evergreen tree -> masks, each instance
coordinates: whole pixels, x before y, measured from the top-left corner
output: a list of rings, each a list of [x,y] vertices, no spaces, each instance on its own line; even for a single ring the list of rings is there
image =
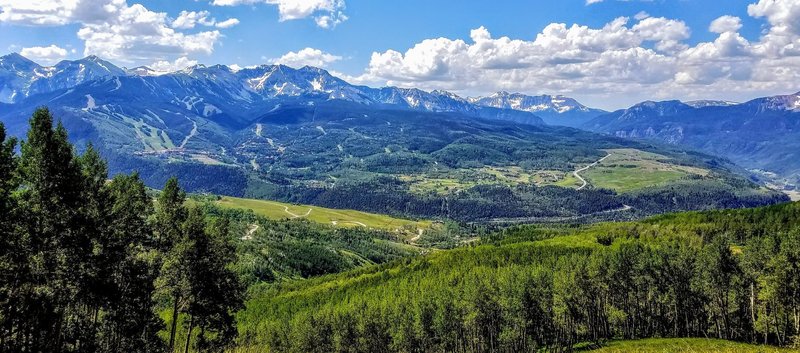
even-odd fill
[[[39,108],[32,116],[26,142],[22,143],[19,170],[22,184],[20,200],[25,213],[22,250],[29,263],[17,274],[23,277],[19,286],[23,302],[20,306],[31,308],[27,315],[29,321],[22,324],[21,328],[28,338],[25,351],[64,351],[80,345],[79,334],[86,325],[87,317],[78,314],[83,298],[79,297],[79,283],[83,283],[85,263],[91,250],[88,238],[81,230],[78,211],[82,205],[82,193],[81,172],[62,124],[53,129],[53,118],[47,108]]]
[[[193,317],[200,332],[197,347],[202,351],[219,351],[231,344],[237,333],[236,322],[233,314],[243,307],[243,295],[244,289],[235,272],[230,268],[236,259],[235,248],[229,243],[229,220],[217,218],[212,223],[210,229],[202,239],[194,242],[195,248],[195,259],[203,261],[192,261],[194,265],[190,267],[190,280],[195,301],[190,308]]]
[[[187,217],[185,204],[186,198],[185,192],[179,187],[177,178],[171,177],[166,183],[158,199],[157,205],[156,222],[156,231],[158,235],[156,242],[156,246],[163,252],[167,252],[176,242],[180,241],[183,235],[182,227]]]
[[[145,245],[152,233],[148,220],[152,212],[152,202],[138,174],[116,176],[109,185],[109,192],[114,202],[110,209],[112,222],[110,235],[106,244],[108,256],[118,259],[109,270],[110,277],[114,279],[107,305],[107,312],[103,324],[104,352],[158,352],[163,350],[165,344],[157,335],[164,325],[154,311],[156,304],[153,300],[154,282],[157,275],[155,253]]]
[[[155,226],[158,236],[155,243],[157,248],[164,254],[162,267],[159,280],[162,291],[172,300],[172,317],[170,323],[170,336],[167,347],[170,351],[174,350],[179,315],[188,292],[188,285],[186,277],[186,270],[185,253],[188,247],[185,241],[184,225],[187,218],[187,212],[185,206],[185,194],[178,185],[177,179],[173,177],[168,180],[158,199]]]
[[[17,188],[15,173],[17,160],[14,155],[14,149],[17,142],[12,138],[8,138],[3,124],[0,121],[0,351],[12,351],[14,347],[10,336],[16,327],[15,323],[18,318],[15,306],[15,296],[18,294],[16,290],[19,283],[19,277],[15,276],[25,259],[21,257],[21,245],[18,237],[19,233],[16,228],[16,204],[12,194]]]

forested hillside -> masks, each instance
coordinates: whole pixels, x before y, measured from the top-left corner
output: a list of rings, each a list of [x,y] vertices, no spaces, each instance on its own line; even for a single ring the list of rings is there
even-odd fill
[[[46,109],[39,109],[31,119],[29,132],[19,155],[14,155],[16,140],[7,138],[0,123],[0,274],[0,352],[159,352],[179,347],[207,351],[218,351],[231,344],[237,333],[233,313],[242,306],[243,288],[236,274],[228,267],[237,258],[229,239],[228,222],[223,218],[207,218],[199,208],[184,206],[185,197],[174,179],[168,182],[155,207],[138,175],[119,175],[108,181],[105,163],[91,146],[82,155],[75,155],[62,125],[53,128],[53,118]],[[175,335],[180,321],[188,334],[179,343]],[[167,319],[163,321],[158,312],[164,313]]]
[[[303,220],[273,221],[249,211],[217,207],[212,198],[196,196],[189,200],[174,178],[169,179],[161,192],[148,191],[138,174],[109,176],[105,162],[91,145],[81,154],[75,154],[62,124],[55,125],[48,109],[38,109],[32,117],[26,140],[18,145],[16,140],[7,136],[0,122],[0,352],[218,352],[234,346],[237,329],[233,314],[242,308],[245,286],[257,283],[269,283],[334,273],[418,254],[424,249],[407,243],[395,232],[357,228],[336,228]]]
[[[243,351],[301,352],[412,352],[517,352],[543,349],[568,350],[576,344],[601,345],[609,339],[633,339],[651,337],[713,337],[737,341],[792,346],[799,331],[800,284],[800,204],[794,203],[753,210],[704,212],[670,215],[635,223],[614,223],[592,226],[547,228],[531,226],[513,228],[487,239],[488,243],[312,280],[254,287],[239,321]]]

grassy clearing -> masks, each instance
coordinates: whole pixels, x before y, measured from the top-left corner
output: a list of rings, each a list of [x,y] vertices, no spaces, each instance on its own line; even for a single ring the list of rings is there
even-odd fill
[[[590,184],[596,187],[611,189],[623,193],[679,180],[689,175],[707,176],[710,171],[701,168],[671,164],[670,157],[634,149],[611,149],[606,151],[611,155],[598,164],[580,173]],[[538,186],[552,185],[569,188],[577,188],[583,183],[570,172],[551,170],[543,170],[533,171],[524,169],[518,166],[488,166],[475,169],[457,169],[426,175],[401,175],[400,179],[409,183],[411,191],[418,194],[436,193],[441,194],[467,189],[480,184],[495,184],[500,183],[512,187],[523,184],[534,184]]]
[[[208,155],[204,154],[191,154],[190,157],[192,160],[208,165],[229,165],[221,161],[215,159]]]
[[[411,193],[422,194],[434,193],[443,195],[453,191],[467,189],[476,185],[478,183],[462,181],[456,179],[442,178],[412,177],[406,179],[411,182],[410,187]]]
[[[572,173],[568,173],[560,180],[554,183],[551,184],[553,185],[563,187],[572,188],[576,188],[580,186],[582,184],[580,180],[575,177]]]
[[[416,233],[420,230],[428,229],[432,225],[432,221],[416,221],[391,217],[383,215],[351,210],[343,210],[303,205],[296,205],[272,201],[236,198],[230,197],[224,197],[216,203],[224,207],[244,209],[251,209],[256,213],[271,219],[304,218],[316,222],[342,227],[364,227],[406,233]]]
[[[769,353],[798,352],[798,350],[794,349],[779,348],[768,346],[746,344],[722,340],[697,338],[691,338],[689,339],[651,339],[620,341],[615,341],[611,342],[605,347],[590,351],[594,352],[610,353],[617,352],[655,352],[662,353],[683,352],[706,353],[718,352],[725,353],[734,353],[757,352]]]
[[[468,189],[477,185],[488,184],[502,184],[510,187],[514,187],[523,184],[534,184],[538,186],[555,185],[570,187],[581,184],[570,173],[554,170],[545,170],[531,171],[518,166],[487,166],[482,168],[464,169],[457,169],[422,175],[400,175],[400,179],[410,184],[410,189],[413,193],[420,194],[433,193],[443,195],[455,191]]]
[[[694,167],[676,165],[668,163],[669,157],[653,153],[646,152],[634,149],[614,149],[606,151],[611,155],[596,166],[581,173],[584,178],[596,187],[611,189],[623,193],[678,180],[689,175],[707,176],[709,172],[708,170]]]

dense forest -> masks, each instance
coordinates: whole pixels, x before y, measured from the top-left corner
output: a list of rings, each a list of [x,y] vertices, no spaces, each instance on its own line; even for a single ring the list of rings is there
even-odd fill
[[[663,216],[636,223],[613,223],[588,226],[523,226],[510,228],[486,238],[483,244],[301,282],[266,284],[252,288],[246,310],[239,314],[240,344],[255,351],[292,352],[506,352],[549,350],[564,351],[586,342],[599,346],[612,339],[631,339],[651,337],[708,337],[795,347],[800,329],[800,204],[790,203],[761,209],[691,213]]]
[[[197,207],[185,207],[185,196],[174,179],[169,180],[155,205],[138,175],[117,175],[109,182],[105,163],[90,145],[82,155],[75,155],[62,124],[53,127],[53,118],[47,109],[39,109],[32,116],[27,137],[16,154],[16,140],[7,137],[0,124],[0,247],[0,352],[159,352],[168,350],[219,351],[232,344],[237,332],[233,314],[242,307],[243,289],[236,274],[230,267],[236,256],[229,238],[228,221],[223,218],[210,218]],[[183,332],[183,340],[176,340],[178,330]]]

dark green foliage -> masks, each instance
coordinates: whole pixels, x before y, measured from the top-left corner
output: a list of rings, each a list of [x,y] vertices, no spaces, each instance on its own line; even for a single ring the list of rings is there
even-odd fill
[[[186,237],[189,246],[185,254],[188,265],[186,275],[189,286],[186,312],[189,316],[189,326],[187,335],[186,350],[191,348],[192,329],[196,326],[199,331],[196,346],[198,351],[218,351],[230,344],[237,334],[233,314],[242,307],[242,296],[243,290],[234,272],[226,266],[235,260],[234,248],[228,243],[228,227],[227,220],[219,219],[212,224],[210,233],[206,231],[205,216],[198,208],[192,208],[185,225]]]
[[[180,189],[177,178],[173,177],[168,180],[158,200],[158,210],[156,214],[156,228],[158,235],[158,247],[163,250],[169,249],[182,238],[183,232],[181,228],[186,220],[186,210],[184,205],[186,198],[185,192]]]
[[[233,248],[226,243],[227,227],[221,226],[205,230],[204,215],[200,214],[200,227],[193,229],[191,238],[185,235],[184,195],[174,179],[169,183],[159,205],[159,217],[153,222],[153,202],[138,174],[117,176],[109,182],[106,163],[90,144],[81,155],[75,155],[62,124],[55,125],[49,110],[41,108],[32,115],[27,139],[22,143],[20,157],[14,155],[15,140],[6,140],[4,127],[0,124],[0,352],[163,352],[166,346],[158,334],[165,326],[156,313],[164,307],[154,301],[155,285],[162,263],[170,263],[172,254],[192,253],[192,266],[184,267],[192,274],[186,283],[191,312],[199,318],[197,324],[201,331],[198,349],[219,350],[235,337],[232,314],[240,307],[242,290],[233,271],[226,269],[234,260]],[[188,245],[177,246],[187,239],[194,240]]]

